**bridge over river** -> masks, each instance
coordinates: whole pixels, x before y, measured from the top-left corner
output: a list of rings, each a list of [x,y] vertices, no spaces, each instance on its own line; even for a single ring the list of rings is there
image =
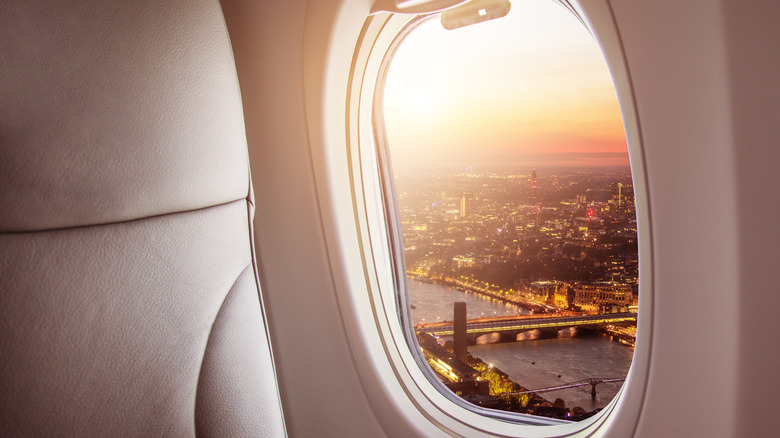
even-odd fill
[[[601,383],[622,382],[626,379],[624,378],[590,378],[579,381],[555,386],[530,390],[518,391],[505,394],[508,395],[535,394],[557,391],[566,389],[579,387],[589,385],[591,386],[591,397],[595,399],[596,395],[596,385]]]
[[[520,333],[533,330],[554,331],[572,327],[595,327],[613,324],[621,324],[636,323],[636,313],[615,313],[611,314],[585,315],[541,315],[505,316],[471,319],[466,321],[466,333],[471,343],[480,335],[495,333],[515,336]],[[436,336],[452,336],[454,332],[454,325],[452,321],[446,321],[417,326],[415,331]]]

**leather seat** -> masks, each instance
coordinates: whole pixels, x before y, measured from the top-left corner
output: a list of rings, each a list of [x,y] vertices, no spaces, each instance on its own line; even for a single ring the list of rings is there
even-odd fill
[[[0,436],[284,436],[285,429],[260,296],[251,237],[253,206],[241,103],[231,47],[218,1],[84,1],[74,2],[11,0],[0,5],[0,190]]]

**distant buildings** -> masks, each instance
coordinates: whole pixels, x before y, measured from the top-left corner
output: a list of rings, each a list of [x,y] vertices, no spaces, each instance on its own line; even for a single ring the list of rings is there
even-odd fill
[[[556,294],[566,294],[568,290],[568,287],[566,283],[559,281],[535,281],[518,287],[518,292],[521,296],[540,302],[551,304],[555,303],[555,298]],[[568,307],[568,304],[562,307]]]
[[[565,287],[556,288],[556,289],[553,295],[553,302],[556,307],[563,309],[568,309],[571,303],[571,298],[570,287],[567,286]]]
[[[636,218],[630,170],[626,169],[575,169],[564,171],[546,171],[542,174],[510,171],[479,174],[438,172],[410,174],[396,180],[407,270],[434,276],[465,276],[525,295],[535,301],[563,308],[579,306],[590,311],[602,310],[610,306],[622,307],[631,301],[619,291],[580,289],[580,295],[576,297],[574,285],[608,281],[626,285],[635,291],[638,280],[638,256]],[[539,279],[559,280],[547,284]]]
[[[475,205],[476,201],[476,198],[474,194],[470,192],[464,192],[461,197],[460,214],[461,217],[466,217],[471,216],[474,212]]]
[[[517,284],[517,293],[521,296],[538,302],[545,303],[564,309],[574,306],[583,311],[594,313],[626,312],[633,303],[632,285],[609,281],[570,284],[559,281],[535,281],[525,284]]]
[[[573,305],[580,307],[583,311],[594,312],[608,313],[612,311],[627,311],[628,306],[632,305],[633,299],[633,295],[631,285],[613,282],[581,283],[574,285],[574,296]]]

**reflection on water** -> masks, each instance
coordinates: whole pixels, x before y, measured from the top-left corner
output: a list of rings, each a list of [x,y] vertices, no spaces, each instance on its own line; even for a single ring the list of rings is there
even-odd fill
[[[463,292],[451,287],[417,281],[409,279],[410,302],[414,307],[411,311],[413,325],[424,321],[429,322],[449,320],[453,320],[453,303],[457,301],[465,302],[467,306],[467,318],[477,318],[483,316],[494,316],[528,314],[529,312],[516,305],[470,292]]]
[[[584,337],[528,341],[511,343],[469,346],[469,352],[487,362],[493,364],[508,374],[510,379],[529,389],[548,387],[574,382],[589,378],[622,378],[627,375],[633,355],[633,348],[610,340],[607,335],[597,335],[589,337]],[[597,385],[597,397],[595,401],[591,399],[591,386],[586,386],[541,394],[545,398],[552,401],[559,397],[565,401],[567,407],[580,406],[589,411],[607,405],[617,393],[622,383],[604,383]]]
[[[487,363],[491,363],[507,373],[510,379],[529,389],[548,387],[574,382],[589,378],[624,378],[627,374],[633,355],[633,348],[613,341],[606,335],[597,335],[573,337],[577,330],[566,330],[558,339],[534,340],[533,331],[520,336],[529,339],[521,342],[495,344],[482,344],[468,347],[469,352]],[[413,306],[412,315],[413,323],[452,320],[454,301],[463,301],[467,303],[468,319],[481,316],[527,314],[528,312],[518,306],[472,293],[463,292],[451,287],[409,280],[410,299]],[[561,397],[569,408],[579,406],[589,411],[606,406],[619,391],[622,383],[605,383],[597,385],[597,396],[595,400],[591,400],[591,386],[587,386],[540,394],[544,398],[551,401]]]

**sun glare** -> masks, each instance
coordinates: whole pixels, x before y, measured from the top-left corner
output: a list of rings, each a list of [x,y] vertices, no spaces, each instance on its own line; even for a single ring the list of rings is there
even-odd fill
[[[411,88],[404,94],[404,106],[408,111],[416,114],[417,115],[423,115],[430,112],[434,106],[429,92],[424,89],[418,88]]]
[[[508,16],[457,28],[460,23],[478,22],[482,4],[506,11],[507,0],[473,1],[445,16],[446,31],[436,18],[412,29],[401,42],[388,68],[384,92],[384,134],[375,145],[390,152],[394,177],[398,216],[403,246],[407,285],[398,287],[399,296],[408,298],[408,313],[419,347],[437,379],[468,402],[500,410],[577,421],[596,415],[617,394],[632,362],[636,315],[631,312],[638,287],[637,223],[626,141],[614,84],[597,42],[572,12],[549,0],[513,0]],[[588,334],[597,324],[601,333]],[[611,385],[594,387],[596,381]]]
[[[628,165],[625,139],[619,107],[609,72],[596,41],[569,11],[550,1],[516,0],[506,17],[450,31],[444,29],[437,19],[423,23],[409,34],[399,48],[390,65],[385,86],[385,118],[395,166],[400,169],[407,165],[415,166],[425,162],[462,167],[471,164],[507,163],[513,161],[532,166],[557,165],[546,157],[558,156],[561,163],[577,163],[576,155],[588,154],[582,165]],[[573,152],[562,158],[562,151]]]

